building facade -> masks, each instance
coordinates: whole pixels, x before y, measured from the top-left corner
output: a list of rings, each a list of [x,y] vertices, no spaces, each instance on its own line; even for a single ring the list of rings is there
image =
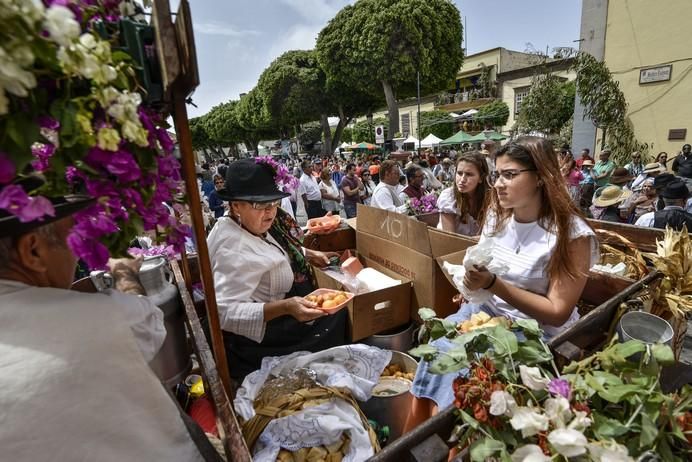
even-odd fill
[[[633,125],[636,138],[648,147],[650,158],[662,151],[667,152],[669,159],[680,151],[682,144],[691,142],[688,130],[692,128],[692,105],[689,100],[692,93],[692,48],[689,41],[690,20],[692,16],[692,0],[668,0],[664,2],[652,2],[645,0],[583,0],[582,13],[581,50],[590,52],[599,59],[599,50],[603,49],[602,58],[623,92],[628,104],[628,115]],[[573,144],[575,149],[600,146],[602,134],[595,130],[578,132],[578,128],[593,126],[588,120],[577,126],[581,116],[578,105],[575,111],[575,129],[573,135]]]

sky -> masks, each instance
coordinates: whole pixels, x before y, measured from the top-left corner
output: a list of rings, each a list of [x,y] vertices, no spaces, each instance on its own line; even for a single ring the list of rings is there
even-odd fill
[[[201,83],[193,95],[193,101],[198,107],[188,106],[189,117],[201,116],[217,104],[239,98],[239,94],[248,92],[254,87],[262,71],[277,57],[289,50],[314,48],[317,34],[339,10],[353,1],[343,0],[190,0]],[[497,47],[502,47],[524,52],[530,44],[536,50],[559,47],[578,47],[581,11],[581,0],[454,0],[466,25],[464,46],[470,54]],[[177,1],[171,0],[172,11],[177,10]]]

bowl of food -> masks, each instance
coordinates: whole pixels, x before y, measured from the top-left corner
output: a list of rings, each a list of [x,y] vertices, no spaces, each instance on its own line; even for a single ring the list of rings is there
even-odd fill
[[[305,297],[306,300],[317,304],[319,309],[331,314],[335,313],[347,305],[350,300],[354,298],[354,293],[322,288],[314,291]]]
[[[332,215],[330,211],[328,214],[323,217],[310,219],[307,222],[307,228],[310,233],[315,234],[325,234],[333,231],[339,227],[342,218],[338,215]]]

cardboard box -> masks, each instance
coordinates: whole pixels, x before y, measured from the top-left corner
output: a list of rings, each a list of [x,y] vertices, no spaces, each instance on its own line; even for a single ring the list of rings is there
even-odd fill
[[[342,251],[348,249],[354,249],[356,246],[356,233],[354,229],[342,222],[341,226],[337,229],[330,233],[324,234],[307,234],[304,239],[303,245],[307,248],[314,250],[325,251]]]
[[[408,216],[360,205],[358,209],[356,233],[356,246],[359,253],[380,265],[413,281],[413,296],[411,306],[411,318],[418,320],[418,309],[422,307],[430,307],[443,317],[456,311],[458,307],[451,302],[457,291],[447,279],[435,258],[465,249],[476,244],[476,240],[467,237],[430,228],[424,223]]]
[[[399,285],[363,294],[356,295],[347,306],[349,314],[349,323],[351,340],[355,342],[370,336],[405,324],[410,321],[411,289],[411,280],[385,268],[373,261],[358,254],[358,256],[365,267],[370,267],[398,280],[403,281]],[[341,283],[332,278],[322,270],[314,268],[318,287],[339,290],[346,290]]]

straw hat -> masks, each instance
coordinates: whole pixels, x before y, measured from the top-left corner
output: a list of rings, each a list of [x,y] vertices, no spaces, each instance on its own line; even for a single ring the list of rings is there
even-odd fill
[[[658,173],[662,172],[662,170],[660,164],[656,162],[652,163],[650,163],[646,164],[643,170],[643,173]]]
[[[616,168],[613,172],[610,179],[610,184],[617,185],[625,184],[633,179],[633,177],[626,168]]]
[[[594,166],[594,162],[591,160],[587,159],[582,162],[582,166]]]
[[[631,191],[625,190],[622,189],[618,186],[611,185],[603,188],[599,196],[593,199],[593,204],[598,207],[607,207],[621,202],[627,198],[632,194]]]

